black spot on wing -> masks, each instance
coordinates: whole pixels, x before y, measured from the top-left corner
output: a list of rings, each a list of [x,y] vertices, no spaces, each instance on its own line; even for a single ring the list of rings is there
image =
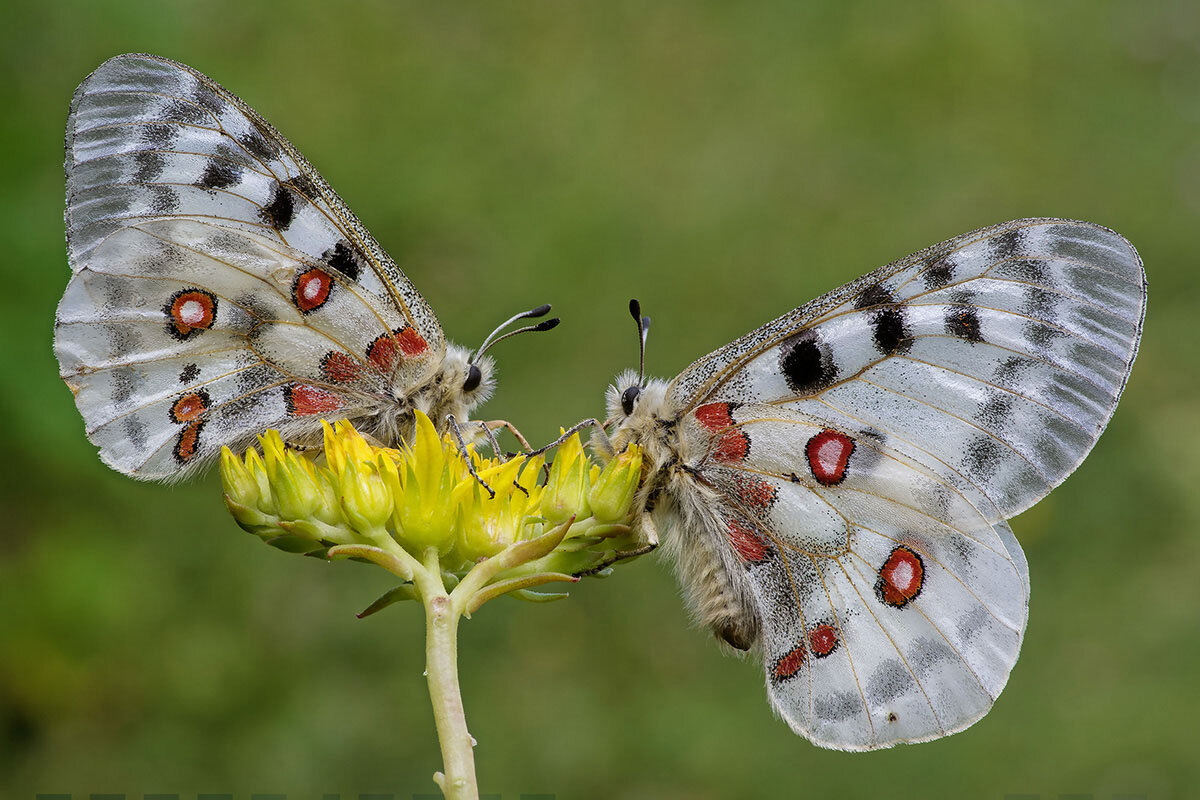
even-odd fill
[[[292,191],[284,185],[276,184],[272,198],[269,204],[261,209],[259,213],[261,219],[267,224],[278,230],[282,230],[288,227],[294,217],[296,208]]]
[[[214,92],[202,84],[198,84],[191,94],[190,99],[197,104],[214,114],[219,115],[226,106],[225,102],[218,97]]]
[[[1016,258],[1021,255],[1023,243],[1026,233],[1023,228],[1012,228],[991,238],[989,242],[991,260],[995,263]]]
[[[923,270],[922,275],[926,290],[933,291],[941,288],[950,283],[953,278],[955,264],[947,257],[942,257],[932,262]]]
[[[981,436],[968,443],[965,449],[963,459],[963,466],[975,477],[984,480],[990,480],[997,472],[1005,452],[1001,444],[991,436]]]
[[[891,293],[881,283],[876,283],[869,287],[860,294],[855,303],[856,309],[862,309],[874,306],[892,304],[895,302]]]
[[[913,676],[901,662],[895,659],[882,661],[867,681],[865,687],[867,697],[870,702],[876,704],[886,704],[911,690],[914,682]]]
[[[1002,274],[1020,280],[1041,285],[1051,285],[1051,275],[1047,263],[1041,260],[1025,258],[1013,260],[1003,265],[997,270],[997,274]]]
[[[179,377],[179,382],[183,384],[187,384],[196,380],[200,374],[200,370],[196,363],[188,363],[181,371]]]
[[[975,418],[985,427],[994,432],[999,432],[1005,428],[1011,417],[1011,411],[1014,400],[1012,396],[1005,393],[993,390],[988,393],[986,398],[979,408]]]
[[[1010,356],[998,365],[992,374],[992,382],[1003,388],[1014,389],[1019,387],[1021,375],[1028,370],[1030,362],[1017,356]]]
[[[254,129],[238,137],[238,141],[249,154],[260,161],[268,161],[274,159],[277,155],[276,149],[259,130]]]
[[[183,123],[196,125],[212,122],[205,109],[194,104],[178,98],[173,98],[163,106],[161,114],[166,118]]]
[[[975,307],[967,305],[954,305],[947,308],[944,320],[947,333],[972,343],[983,341],[979,316]]]
[[[307,199],[311,202],[319,198],[319,192],[315,183],[308,175],[302,174],[290,179],[289,182],[296,192]]]
[[[361,271],[361,265],[357,253],[345,240],[338,242],[323,254],[322,259],[328,266],[352,280],[357,281]]]
[[[224,189],[234,185],[241,179],[241,168],[234,164],[218,159],[211,159],[206,164],[205,169],[196,183],[198,187],[209,189]]]
[[[784,342],[781,347],[779,368],[789,387],[798,394],[811,394],[831,384],[837,377],[837,369],[827,345],[821,342],[816,330],[809,329],[796,334]]]
[[[874,340],[879,350],[886,355],[891,355],[899,351],[907,350],[911,345],[910,332],[906,322],[903,306],[894,306],[871,312]]]
[[[146,448],[148,441],[148,435],[146,425],[138,418],[136,414],[131,414],[124,417],[122,423],[122,429],[127,438],[133,443],[136,448],[141,449]]]
[[[142,129],[140,135],[140,141],[155,149],[169,149],[179,132],[179,126],[169,123],[150,122],[141,124]]]
[[[179,204],[178,196],[172,187],[161,185],[150,185],[145,188],[150,192],[149,203],[149,210],[155,214],[169,214],[174,213],[178,210]]]
[[[166,166],[166,160],[162,153],[154,151],[141,151],[134,154],[135,171],[132,177],[133,181],[139,183],[151,183],[160,177]]]

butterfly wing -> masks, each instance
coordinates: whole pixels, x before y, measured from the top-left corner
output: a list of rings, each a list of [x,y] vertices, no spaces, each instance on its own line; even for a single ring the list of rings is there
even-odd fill
[[[332,418],[367,413],[392,397],[393,386],[412,385],[435,370],[447,347],[438,321],[423,298],[323,179],[288,141],[236,96],[190,67],[151,55],[131,54],[109,59],[80,85],[71,104],[66,141],[68,251],[73,274],[57,313],[55,350],[93,441],[108,465],[139,478],[171,478],[209,462],[224,444],[237,446],[269,426],[297,435],[312,434],[318,415]]]
[[[745,566],[758,611],[771,702],[795,729],[825,747],[866,749],[942,736],[967,726],[984,714],[1004,684],[1018,654],[1027,612],[1028,569],[1021,549],[1004,520],[1035,503],[1079,465],[1110,418],[1137,352],[1147,290],[1140,261],[1128,241],[1100,226],[1059,220],[1020,220],[967,234],[892,264],[790,313],[690,366],[668,389],[673,402],[688,411],[682,434],[691,451],[702,453],[696,476],[716,490],[722,507],[715,525]]]

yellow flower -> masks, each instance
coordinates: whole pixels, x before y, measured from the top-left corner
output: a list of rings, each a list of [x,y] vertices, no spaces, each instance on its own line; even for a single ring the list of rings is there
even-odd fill
[[[417,411],[412,444],[396,449],[373,446],[346,421],[324,426],[323,455],[288,449],[275,430],[258,437],[261,451],[252,448],[240,459],[224,448],[220,460],[226,503],[240,526],[286,551],[366,559],[383,565],[404,580],[435,562],[440,573],[464,581],[471,574],[478,604],[505,592],[536,600],[530,587],[604,569],[631,549],[630,509],[640,480],[641,452],[632,446],[602,468],[592,465],[576,435],[561,444],[543,482],[545,458],[484,459],[469,446],[464,454],[449,436],[439,437],[430,419]],[[411,586],[388,597],[415,597]],[[479,478],[469,472],[467,457]]]

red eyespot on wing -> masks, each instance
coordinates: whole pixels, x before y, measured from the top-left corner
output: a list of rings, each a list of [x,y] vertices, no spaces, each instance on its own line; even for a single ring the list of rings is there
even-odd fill
[[[336,393],[307,384],[291,384],[284,388],[284,398],[287,411],[290,416],[308,416],[336,411],[342,407],[342,398]]]
[[[199,437],[204,424],[204,420],[196,420],[191,422],[179,433],[173,451],[176,460],[181,464],[185,464],[194,457],[199,448]]]
[[[341,351],[331,350],[321,359],[321,372],[325,379],[332,383],[343,383],[352,381],[358,378],[362,370],[362,365],[352,357]]]
[[[826,429],[812,437],[806,445],[806,455],[814,478],[820,483],[827,486],[837,485],[843,481],[846,475],[848,461],[855,447],[854,440],[842,433],[830,429]]]
[[[756,564],[765,560],[769,552],[769,546],[754,529],[737,520],[729,520],[727,527],[727,537],[731,545],[742,560],[748,564]]]
[[[838,644],[837,629],[827,624],[818,624],[812,628],[809,634],[809,644],[816,658],[823,658],[831,654]]]
[[[772,670],[772,677],[778,683],[794,677],[800,672],[805,660],[805,648],[803,643],[777,659]]]
[[[711,431],[720,431],[735,424],[732,413],[736,405],[724,402],[717,402],[699,406],[693,413],[702,426]]]
[[[904,607],[919,594],[923,586],[924,574],[923,561],[917,553],[905,546],[901,545],[894,548],[880,569],[875,589],[878,598],[885,604],[896,607]]]
[[[209,406],[210,400],[207,391],[202,389],[180,396],[172,405],[169,410],[169,415],[172,421],[178,423],[190,422],[200,417]]]
[[[162,310],[167,317],[167,330],[174,337],[181,340],[187,340],[204,330],[211,328],[214,323],[217,310],[217,297],[211,293],[198,288],[190,288],[174,293]]]
[[[293,285],[293,300],[297,308],[304,313],[309,313],[319,308],[326,303],[329,298],[332,287],[332,280],[328,273],[314,266],[298,274]]]

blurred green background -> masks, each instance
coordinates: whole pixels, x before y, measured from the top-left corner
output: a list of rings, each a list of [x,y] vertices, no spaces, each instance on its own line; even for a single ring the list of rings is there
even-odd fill
[[[306,152],[431,301],[451,338],[473,345],[510,312],[549,300],[565,321],[558,331],[500,346],[501,387],[485,414],[515,421],[535,442],[597,412],[610,376],[635,362],[635,338],[624,304],[635,295],[654,319],[648,367],[663,377],[743,332],[880,264],[974,227],[1031,214],[1089,219],[1120,230],[1140,248],[1152,283],[1145,339],[1122,405],[1093,455],[1065,485],[1013,524],[1029,557],[1034,592],[1024,652],[993,712],[964,734],[869,755],[824,752],[795,736],[766,708],[759,666],[723,656],[707,634],[689,627],[667,564],[649,557],[546,607],[498,601],[462,627],[463,684],[483,791],[515,799],[525,792],[568,798],[963,797],[1196,797],[1200,719],[1200,454],[1196,328],[1200,286],[1200,6],[1193,2],[336,4],[303,0],[287,3],[8,3],[0,14],[3,278],[0,300],[0,470],[0,796],[60,793],[286,794],[293,798],[434,791],[428,775],[440,764],[422,676],[422,628],[416,607],[400,606],[363,622],[352,616],[389,585],[378,569],[289,557],[240,532],[224,512],[216,475],[182,486],[141,485],[104,469],[88,442],[51,352],[53,311],[64,286],[62,133],[72,89],[106,57],[145,50],[188,62],[240,94]]]

